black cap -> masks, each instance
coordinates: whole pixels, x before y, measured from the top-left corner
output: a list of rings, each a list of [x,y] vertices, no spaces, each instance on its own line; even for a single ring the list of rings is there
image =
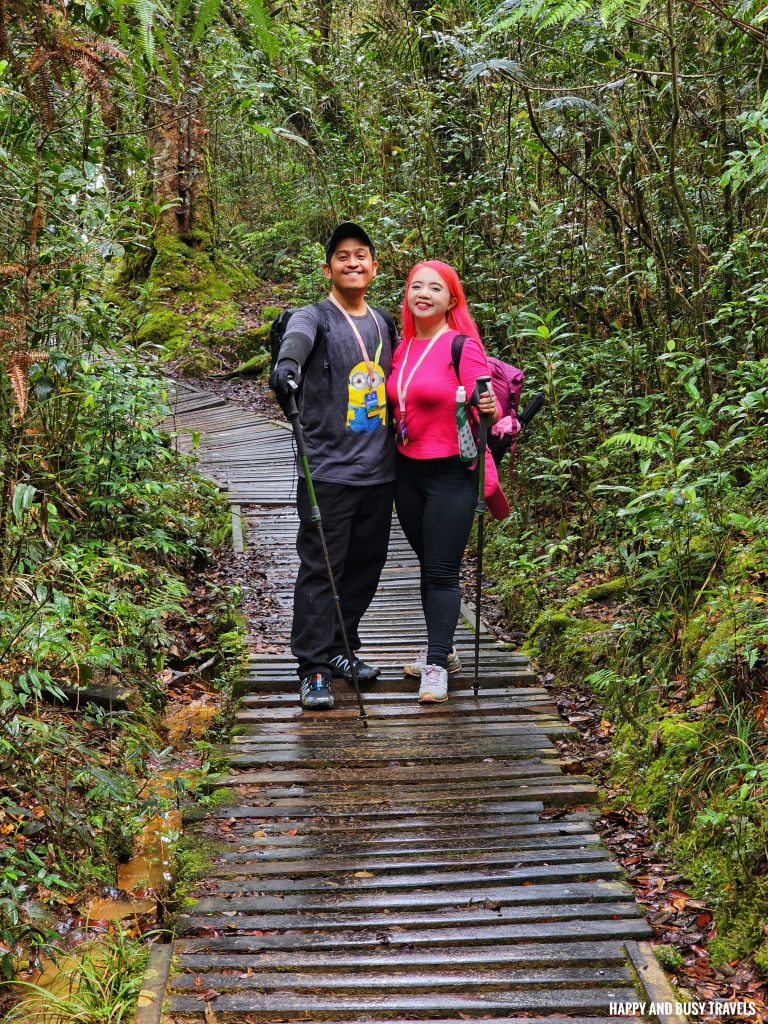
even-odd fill
[[[339,244],[343,239],[350,238],[358,239],[369,248],[373,257],[375,258],[375,248],[367,232],[360,226],[352,222],[341,222],[334,230],[328,239],[325,246],[325,251],[326,263],[329,264],[332,256]]]

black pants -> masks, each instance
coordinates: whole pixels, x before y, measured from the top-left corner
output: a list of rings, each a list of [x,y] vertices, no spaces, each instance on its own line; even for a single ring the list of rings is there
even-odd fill
[[[360,486],[314,481],[314,485],[346,630],[353,650],[360,648],[358,626],[376,591],[387,554],[392,517],[393,483]],[[311,673],[330,671],[330,659],[344,649],[317,528],[310,518],[310,505],[305,481],[299,478],[297,489],[297,505],[300,521],[296,545],[301,564],[295,585],[291,649],[298,662],[299,679]]]
[[[421,571],[421,595],[427,627],[428,647],[427,662],[445,667],[459,617],[461,600],[459,576],[462,558],[471,530],[477,499],[478,477],[477,469],[470,471],[457,457],[424,460],[414,459],[398,454],[395,504],[398,516],[404,532],[419,560]]]

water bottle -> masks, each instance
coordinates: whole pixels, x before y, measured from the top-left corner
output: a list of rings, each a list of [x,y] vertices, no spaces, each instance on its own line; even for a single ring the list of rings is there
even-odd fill
[[[456,393],[456,419],[458,435],[459,456],[462,462],[469,463],[477,459],[477,447],[469,423],[466,406],[466,394],[464,386],[458,386]]]

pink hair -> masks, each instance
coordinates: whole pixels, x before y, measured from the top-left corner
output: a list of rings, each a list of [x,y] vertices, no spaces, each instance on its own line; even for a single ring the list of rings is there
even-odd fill
[[[403,338],[408,341],[415,336],[415,325],[413,316],[408,306],[407,295],[411,281],[420,268],[427,267],[437,272],[444,282],[456,304],[448,311],[446,319],[450,327],[462,334],[480,340],[479,331],[470,313],[464,291],[458,274],[454,268],[439,260],[426,260],[418,263],[411,270],[406,281],[402,312]]]

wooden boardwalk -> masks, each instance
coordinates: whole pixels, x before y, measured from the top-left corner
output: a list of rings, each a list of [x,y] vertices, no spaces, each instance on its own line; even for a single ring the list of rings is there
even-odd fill
[[[180,386],[176,395],[175,427],[200,432],[201,468],[228,489],[236,524],[243,522],[246,544],[257,547],[278,580],[280,611],[273,617],[270,652],[250,656],[242,671],[242,697],[229,756],[234,803],[210,811],[197,830],[215,842],[214,864],[195,892],[196,900],[180,917],[162,1020],[170,1022],[225,1021],[443,1022],[492,1018],[508,1022],[533,1018],[619,1021],[618,1004],[674,998],[645,941],[651,935],[616,862],[591,828],[595,788],[588,779],[563,774],[554,740],[569,733],[547,691],[538,686],[526,658],[483,632],[481,696],[474,699],[467,673],[452,677],[449,703],[422,707],[416,702],[417,681],[403,679],[402,665],[424,639],[415,561],[400,531],[393,530],[390,557],[363,629],[363,656],[384,668],[384,678],[367,697],[370,727],[363,730],[352,694],[335,684],[340,699],[334,712],[307,714],[298,707],[296,674],[287,644],[296,554],[291,434],[280,424],[236,409],[214,396]],[[467,617],[457,633],[457,647],[469,663],[474,635]]]

